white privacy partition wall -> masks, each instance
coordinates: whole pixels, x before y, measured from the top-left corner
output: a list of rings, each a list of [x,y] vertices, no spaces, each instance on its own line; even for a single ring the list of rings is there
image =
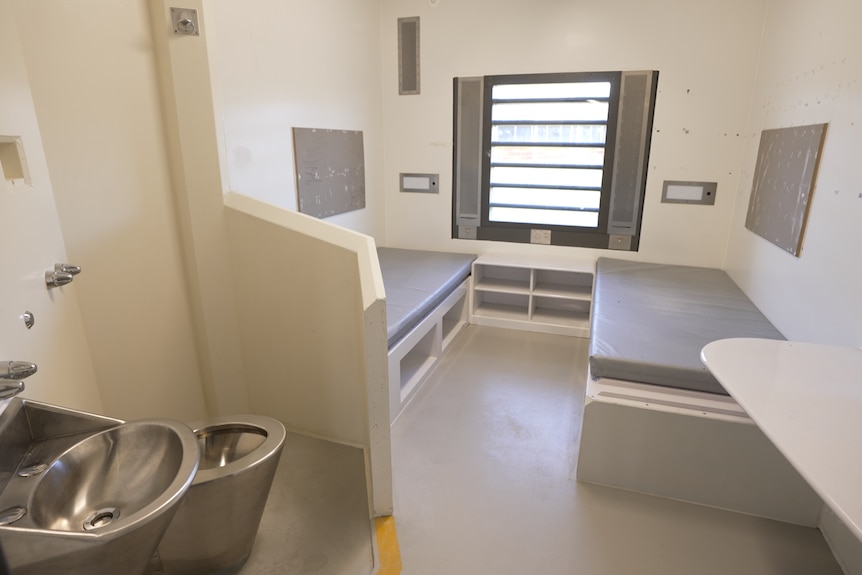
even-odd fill
[[[373,238],[306,215],[278,207],[232,192],[224,197],[233,267],[250,405],[253,412],[279,419],[289,430],[360,447],[365,451],[372,513],[376,516],[392,514],[391,462],[388,405],[385,294]]]
[[[856,538],[862,540],[862,461],[858,456],[857,440],[862,436],[862,349],[795,342],[739,338],[716,341],[704,346],[701,359],[723,386],[836,515],[841,519]]]

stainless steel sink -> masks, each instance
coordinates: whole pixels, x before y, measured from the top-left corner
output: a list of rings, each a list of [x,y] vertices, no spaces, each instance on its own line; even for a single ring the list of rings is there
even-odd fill
[[[68,575],[93,572],[133,574],[144,573],[151,557],[197,471],[200,456],[195,434],[182,423],[164,419],[143,420],[125,423],[121,421],[13,397],[0,418],[0,544],[13,575],[61,573]]]

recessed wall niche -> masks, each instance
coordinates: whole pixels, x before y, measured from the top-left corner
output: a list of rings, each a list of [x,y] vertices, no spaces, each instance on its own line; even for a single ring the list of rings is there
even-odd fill
[[[31,184],[23,147],[20,136],[6,136],[0,135],[0,175],[7,185],[13,185]]]

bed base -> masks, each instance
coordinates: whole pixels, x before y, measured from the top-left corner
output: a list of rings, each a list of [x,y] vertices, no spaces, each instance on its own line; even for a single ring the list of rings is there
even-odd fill
[[[415,395],[430,372],[454,338],[467,323],[468,319],[467,297],[469,281],[469,277],[452,291],[447,297],[404,336],[390,347],[388,352],[390,407],[390,424],[394,422],[407,404]]]
[[[594,380],[588,377],[577,471],[578,480],[690,502],[811,527],[816,526],[823,502],[731,397],[713,394],[610,379]]]

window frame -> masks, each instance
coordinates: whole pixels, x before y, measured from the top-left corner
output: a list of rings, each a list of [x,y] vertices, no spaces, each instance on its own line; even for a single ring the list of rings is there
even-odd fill
[[[619,103],[619,90],[622,72],[574,72],[572,73],[551,73],[484,76],[484,86],[482,152],[482,176],[480,221],[483,228],[499,228],[501,232],[507,229],[520,231],[519,235],[534,229],[551,230],[552,236],[560,233],[591,236],[597,234],[603,236],[607,234],[610,202],[610,187],[611,179],[604,175],[612,173]],[[493,104],[493,88],[498,85],[579,83],[584,82],[610,82],[611,90],[608,100],[608,120],[601,124],[606,126],[605,151],[602,169],[603,177],[600,195],[598,226],[594,228],[588,227],[494,221],[490,220],[491,198],[491,187],[490,174],[492,165],[492,151],[495,145],[491,138],[495,124],[492,120]],[[553,121],[536,121],[544,125],[553,124]],[[587,122],[592,126],[597,122]]]
[[[550,245],[637,251],[639,247],[653,121],[655,113],[658,71],[647,71],[640,73],[648,76],[647,97],[643,107],[644,137],[640,144],[639,167],[641,179],[636,194],[634,231],[620,242],[618,232],[611,230],[610,219],[612,215],[613,185],[617,156],[620,141],[621,104],[625,105],[623,90],[624,77],[635,72],[613,71],[494,75],[477,78],[482,84],[481,135],[480,175],[478,194],[479,211],[475,229],[466,233],[457,208],[460,201],[457,178],[453,177],[453,224],[452,237],[456,238],[525,243],[548,243],[547,236],[537,240],[533,231],[550,232]],[[521,223],[490,220],[491,199],[492,133],[494,124],[492,120],[493,90],[494,85],[581,82],[598,82],[610,82],[611,88],[608,103],[608,117],[606,122],[605,153],[603,164],[597,227]],[[454,177],[458,173],[459,113],[458,101],[459,79],[455,78],[455,107],[453,116],[456,129],[454,157],[456,164]],[[535,124],[549,124],[545,120]],[[564,122],[569,125],[581,122]]]

